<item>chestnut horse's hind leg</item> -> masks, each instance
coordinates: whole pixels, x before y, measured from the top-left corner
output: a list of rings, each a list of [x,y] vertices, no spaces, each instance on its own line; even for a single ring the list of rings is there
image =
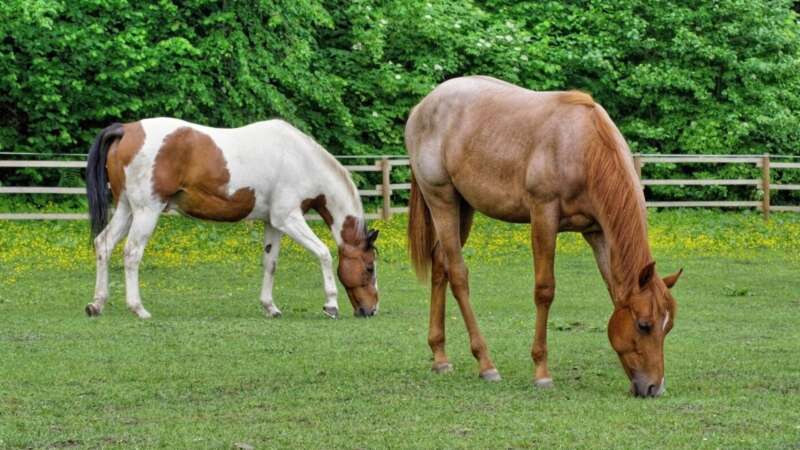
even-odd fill
[[[434,193],[430,196],[431,200],[428,204],[431,212],[440,246],[446,260],[446,272],[453,294],[457,301],[470,338],[470,347],[473,354],[479,363],[481,378],[490,381],[499,381],[501,378],[490,358],[489,351],[484,339],[481,334],[469,300],[468,272],[462,256],[461,247],[462,242],[460,202],[455,199],[458,195],[449,188],[451,194],[446,197],[455,201],[444,201],[440,195],[445,193]],[[434,308],[432,304],[432,313]]]
[[[547,365],[547,325],[549,309],[554,297],[555,290],[554,265],[554,259],[559,220],[559,206],[557,201],[546,204],[534,206],[531,219],[532,244],[534,256],[535,284],[534,297],[536,309],[535,335],[531,354],[536,366],[535,375],[535,385],[539,387],[552,387],[553,383]]]
[[[448,282],[447,277],[445,258],[441,245],[437,245],[434,249],[432,257],[431,276],[431,293],[428,343],[433,353],[434,363],[433,361],[432,370],[437,373],[444,373],[452,371],[452,366],[447,357],[445,350],[445,326],[446,292]]]
[[[445,350],[445,326],[446,292],[448,282],[445,255],[441,245],[436,245],[432,255],[431,278],[431,296],[429,330],[428,343],[433,353],[434,361],[431,369],[437,373],[444,373],[452,371],[452,365],[447,358]],[[474,211],[469,205],[462,203],[461,208],[460,223],[461,247],[465,244],[470,231]]]
[[[326,297],[326,302],[323,307],[324,313],[332,318],[337,318],[339,311],[337,297],[337,289],[332,266],[332,257],[328,248],[314,233],[308,225],[301,210],[297,209],[289,214],[284,220],[275,220],[275,217],[272,218],[272,225],[287,235],[299,244],[307,249],[319,259],[323,275],[324,289]]]
[[[109,297],[108,280],[109,261],[114,248],[121,239],[129,230],[131,223],[131,211],[126,198],[123,195],[119,200],[111,220],[104,230],[95,238],[94,243],[96,258],[96,287],[93,302],[88,304],[85,308],[85,312],[90,316],[96,316],[100,315]]]
[[[263,259],[263,265],[264,271],[262,288],[260,298],[261,302],[266,314],[271,317],[279,317],[281,312],[275,304],[272,295],[274,276],[280,248],[280,243],[283,233],[273,227],[269,223],[265,223],[265,237]]]
[[[146,245],[157,223],[162,208],[139,208],[133,210],[133,219],[124,251],[124,260],[126,284],[126,299],[127,307],[141,319],[148,319],[152,316],[142,305],[139,289],[138,272],[140,262]]]

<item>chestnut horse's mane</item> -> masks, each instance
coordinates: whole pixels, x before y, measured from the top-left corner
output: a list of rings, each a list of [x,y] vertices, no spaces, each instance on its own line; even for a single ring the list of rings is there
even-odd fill
[[[584,162],[589,196],[598,215],[611,250],[611,264],[613,276],[621,289],[614,301],[626,299],[633,289],[637,287],[640,272],[652,259],[647,239],[646,212],[643,195],[623,138],[603,108],[594,102],[590,95],[577,91],[570,91],[562,94],[560,101],[567,104],[585,106],[591,108],[595,132],[586,137],[591,141],[586,149]]]

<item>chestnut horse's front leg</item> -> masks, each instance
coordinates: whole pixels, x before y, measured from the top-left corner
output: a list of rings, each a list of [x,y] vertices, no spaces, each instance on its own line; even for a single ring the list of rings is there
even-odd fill
[[[555,294],[554,262],[556,242],[560,213],[558,201],[554,201],[546,204],[537,204],[532,208],[531,227],[535,277],[534,301],[536,306],[536,314],[535,335],[531,354],[536,366],[535,373],[535,386],[540,387],[552,387],[553,383],[547,364],[547,325],[549,310]]]
[[[610,251],[608,244],[602,231],[596,231],[598,232],[584,233],[583,235],[584,239],[588,242],[592,249],[600,272],[612,300],[613,302],[615,298],[615,294],[613,291],[611,282]]]

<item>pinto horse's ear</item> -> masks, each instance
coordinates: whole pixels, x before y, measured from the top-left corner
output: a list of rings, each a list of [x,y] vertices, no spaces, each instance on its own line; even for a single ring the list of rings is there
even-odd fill
[[[663,278],[663,281],[668,289],[671,289],[676,283],[679,278],[683,272],[683,268],[681,268],[678,272],[674,273]]]
[[[366,242],[366,246],[368,249],[374,247],[374,243],[377,238],[379,234],[379,230],[378,230],[373,229],[368,231],[367,236]]]
[[[642,288],[647,284],[648,284],[654,275],[655,271],[655,263],[656,262],[652,261],[645,266],[641,271],[639,277],[639,287]]]

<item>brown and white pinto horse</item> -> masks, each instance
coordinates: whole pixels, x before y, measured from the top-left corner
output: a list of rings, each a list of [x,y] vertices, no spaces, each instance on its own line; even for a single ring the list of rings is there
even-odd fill
[[[466,77],[446,81],[423,99],[412,111],[406,127],[405,137],[413,172],[408,238],[411,257],[419,276],[424,279],[430,266],[432,278],[429,343],[434,355],[433,371],[441,372],[453,369],[445,353],[444,317],[445,293],[448,281],[461,310],[469,334],[471,350],[479,362],[481,377],[487,380],[500,380],[470,306],[467,273],[461,250],[468,236],[474,210],[507,222],[530,223],[534,257],[536,322],[532,356],[536,366],[535,385],[542,387],[553,386],[547,363],[546,333],[548,313],[555,294],[554,255],[558,231],[580,231],[592,248],[615,307],[608,326],[609,339],[632,383],[631,391],[640,396],[659,396],[664,390],[663,342],[675,319],[676,304],[669,291],[681,272],[662,279],[656,275],[647,239],[645,201],[624,139],[606,113],[589,95],[579,92],[533,92],[490,77]]]
[[[357,316],[372,316],[378,309],[378,299],[374,244],[378,231],[367,231],[360,196],[347,171],[315,141],[284,121],[270,120],[235,129],[210,128],[171,118],[154,118],[131,123],[111,125],[99,134],[89,153],[86,182],[97,263],[95,299],[84,308],[89,316],[100,315],[108,298],[108,264],[113,248],[127,234],[124,256],[127,307],[143,319],[151,317],[141,303],[138,284],[138,269],[144,248],[162,212],[173,207],[187,216],[216,221],[262,220],[265,224],[264,269],[261,302],[267,315],[275,317],[281,314],[272,297],[273,279],[282,235],[286,234],[316,256],[321,263],[326,301],[322,310],[333,318],[338,316],[337,288],[332,269],[332,257],[327,247],[313,232],[304,219],[304,212],[315,209],[329,226],[339,250],[338,274]],[[115,213],[107,225],[109,185],[116,203]]]

